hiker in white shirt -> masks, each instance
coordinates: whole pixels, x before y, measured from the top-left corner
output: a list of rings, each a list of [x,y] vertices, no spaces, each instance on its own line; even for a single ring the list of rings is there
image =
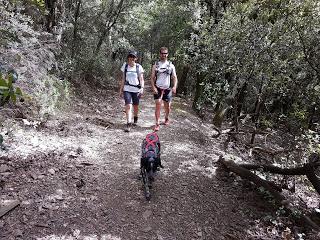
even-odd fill
[[[156,103],[155,113],[155,117],[156,123],[153,131],[158,131],[160,128],[160,116],[162,102],[164,104],[165,114],[165,118],[164,125],[169,125],[169,116],[171,109],[171,104],[173,96],[176,92],[178,82],[175,67],[168,59],[168,48],[164,47],[160,47],[160,60],[153,65],[151,75],[151,82],[154,95],[155,105]]]
[[[121,82],[119,92],[120,97],[124,96],[123,97],[125,102],[125,108],[127,123],[125,130],[126,132],[130,131],[132,124],[132,115],[131,106],[133,106],[133,110],[134,120],[133,125],[136,125],[138,121],[139,105],[139,100],[143,93],[144,85],[144,80],[143,76],[144,70],[140,64],[136,63],[138,56],[136,51],[129,51],[127,58],[127,62],[123,64],[121,68],[122,74]]]

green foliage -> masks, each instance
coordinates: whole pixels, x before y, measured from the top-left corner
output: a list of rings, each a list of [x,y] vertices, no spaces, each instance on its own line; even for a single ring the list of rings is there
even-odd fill
[[[13,85],[13,75],[11,74],[9,74],[7,78],[3,77],[1,73],[0,74],[0,106],[4,106],[3,105],[11,100],[11,101],[16,102],[17,98],[18,97],[22,97],[22,92],[20,88]]]
[[[306,109],[300,108],[298,104],[293,104],[293,111],[291,115],[291,116],[297,120],[297,121],[302,122],[306,121],[308,116],[308,113]]]
[[[45,6],[45,0],[32,0],[33,3],[40,7],[44,8]]]
[[[263,116],[260,120],[260,127],[265,128],[272,128],[274,127],[274,123],[270,120]]]
[[[320,104],[319,81],[320,67],[318,63],[320,56],[320,49],[316,43],[320,41],[318,32],[320,27],[319,12],[314,9],[319,9],[320,5],[318,1],[268,0],[264,1],[250,0],[243,2],[238,1],[228,5],[226,9],[218,13],[221,17],[218,21],[213,21],[214,13],[209,20],[205,12],[209,10],[203,7],[197,20],[193,24],[195,31],[191,35],[191,39],[187,44],[189,55],[188,61],[192,63],[194,69],[201,73],[203,85],[201,96],[197,98],[198,102],[196,106],[213,102],[218,100],[225,103],[232,99],[237,100],[236,96],[243,85],[247,86],[245,96],[241,105],[244,112],[253,113],[255,106],[255,100],[259,95],[266,104],[262,109],[261,118],[269,120],[264,124],[268,126],[282,115],[285,116],[289,129],[307,129],[311,108],[311,103]],[[220,87],[224,85],[227,80],[228,86],[228,91]]]
[[[46,10],[45,0],[28,0],[31,2],[29,3],[37,7],[39,10],[44,11]]]
[[[307,131],[302,135],[303,139],[307,141],[308,145],[307,146],[307,150],[311,153],[315,153],[320,154],[320,136],[319,132],[308,130],[310,131]]]
[[[132,48],[139,52],[141,62],[147,74],[151,64],[158,58],[159,46],[169,46],[169,57],[176,65],[180,78],[179,66],[192,66],[185,81],[188,96],[195,96],[194,106],[201,110],[204,105],[215,106],[218,102],[222,106],[239,103],[242,113],[252,114],[255,110],[256,99],[260,98],[264,104],[260,112],[261,125],[267,127],[276,126],[280,117],[288,129],[305,129],[309,127],[311,112],[310,104],[320,105],[319,68],[318,61],[320,57],[319,36],[320,22],[319,12],[320,2],[313,0],[300,1],[290,0],[268,0],[224,1],[226,5],[223,8],[220,1],[146,0],[134,1],[125,1],[125,8],[117,9],[120,0],[114,1],[83,2],[73,1],[66,5],[66,12],[70,13],[67,17],[62,39],[64,43],[63,56],[67,69],[66,73],[75,76],[89,76],[102,81],[109,81],[114,84],[117,70],[125,60],[127,51]],[[237,102],[240,89],[246,86],[241,102]],[[118,18],[114,19],[117,14],[117,10],[121,10]],[[34,1],[40,6],[44,1]]]

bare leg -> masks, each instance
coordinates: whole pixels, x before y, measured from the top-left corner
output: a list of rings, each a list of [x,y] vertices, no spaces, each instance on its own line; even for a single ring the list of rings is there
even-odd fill
[[[160,115],[162,100],[160,99],[156,99],[158,100],[155,100],[156,105],[155,114],[156,123],[157,125],[160,124]]]
[[[139,109],[139,105],[133,105],[134,115],[133,113],[134,117],[138,117]]]
[[[169,117],[169,115],[171,111],[171,102],[168,102],[164,101],[165,116],[165,119],[168,119]]]
[[[131,111],[131,105],[133,104],[127,104],[126,106],[125,104],[125,109],[127,121],[127,123],[131,123],[132,114]]]

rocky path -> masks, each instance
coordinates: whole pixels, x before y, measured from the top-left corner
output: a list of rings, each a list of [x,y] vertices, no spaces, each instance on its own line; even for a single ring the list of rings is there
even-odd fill
[[[147,93],[142,100],[139,125],[128,134],[123,131],[125,122],[121,99],[113,99],[115,92],[101,92],[94,96],[83,96],[82,100],[77,99],[69,110],[49,119],[40,125],[33,120],[3,123],[2,131],[6,132],[5,139],[6,151],[1,151],[0,160],[0,201],[16,199],[20,200],[20,205],[0,219],[0,239],[102,239],[114,240],[141,239],[169,240],[174,239],[271,239],[270,235],[261,236],[260,219],[266,215],[266,207],[254,191],[250,191],[223,171],[219,170],[216,163],[220,154],[228,154],[221,150],[219,141],[211,139],[211,125],[202,123],[190,110],[188,106],[183,100],[176,98],[173,105],[172,123],[168,126],[162,125],[159,134],[162,146],[162,160],[165,167],[158,175],[154,184],[151,202],[146,201],[143,194],[141,183],[138,179],[139,167],[140,145],[145,135],[151,131],[154,120],[154,107],[151,93]]]

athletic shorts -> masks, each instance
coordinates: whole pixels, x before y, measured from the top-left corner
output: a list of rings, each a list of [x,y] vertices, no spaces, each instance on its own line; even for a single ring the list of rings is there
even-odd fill
[[[131,104],[135,105],[139,105],[140,94],[137,92],[130,92],[124,91],[123,96],[125,101],[125,105]]]
[[[154,100],[162,99],[163,100],[167,102],[171,102],[173,97],[172,93],[172,89],[171,88],[167,89],[161,89],[157,87],[158,93],[156,94],[154,94]]]

